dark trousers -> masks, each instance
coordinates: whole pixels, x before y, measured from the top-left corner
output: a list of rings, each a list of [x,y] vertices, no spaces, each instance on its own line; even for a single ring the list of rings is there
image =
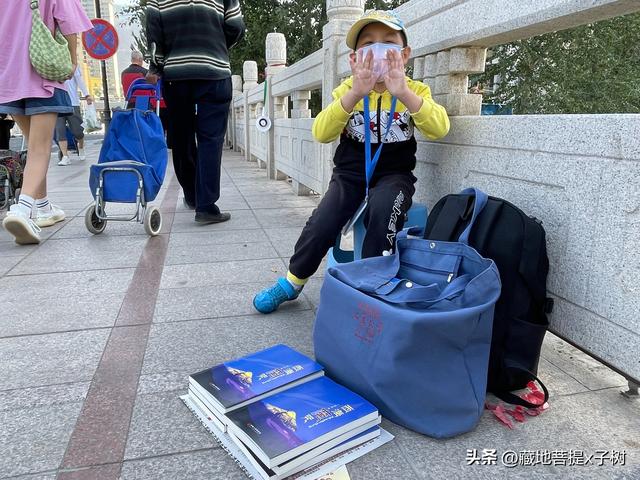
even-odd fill
[[[227,120],[232,93],[231,78],[216,80],[193,80],[171,81],[165,83],[163,92],[170,117],[170,135],[175,172],[183,189],[187,202],[196,206],[196,211],[215,213],[220,213],[216,203],[220,196],[220,182],[222,149],[227,126]]]
[[[333,174],[327,192],[307,222],[295,246],[295,251],[290,261],[289,271],[298,278],[306,279],[315,273],[329,249],[333,246],[342,229],[359,207],[365,196],[365,182],[361,175],[339,171],[335,169]],[[364,258],[382,255],[383,251],[394,249],[396,233],[404,227],[406,213],[410,208],[415,190],[414,184],[415,178],[411,172],[388,174],[375,179],[370,188],[368,206],[363,219],[367,232],[364,240],[362,253]]]
[[[10,129],[14,126],[14,122],[6,119],[6,116],[0,116],[0,149],[8,150],[10,147]]]

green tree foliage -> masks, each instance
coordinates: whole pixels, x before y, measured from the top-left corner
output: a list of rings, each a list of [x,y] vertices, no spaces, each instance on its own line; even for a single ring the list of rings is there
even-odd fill
[[[282,32],[287,39],[287,63],[292,64],[321,48],[322,40],[322,29],[327,21],[326,0],[239,0],[247,29],[244,39],[230,51],[231,70],[235,74],[242,74],[242,65],[245,60],[255,60],[258,64],[259,73],[262,77],[265,67],[265,39],[268,32]],[[137,0],[135,4],[123,10],[130,25],[144,25],[144,11],[148,0]],[[365,8],[388,9],[395,8],[408,0],[368,0]],[[143,27],[139,33],[134,35],[138,48],[146,54],[146,40]]]
[[[146,56],[148,52],[146,37],[146,33],[144,27],[145,10],[147,5],[147,0],[138,0],[136,4],[123,7],[122,12],[124,19],[124,24],[129,25],[138,26],[140,27],[138,31],[133,33],[135,48],[141,52]]]
[[[367,0],[365,5],[365,9],[370,9],[387,10],[394,9],[406,2],[408,0]]]
[[[594,23],[568,30],[551,33],[503,45],[492,49],[492,55],[487,64],[487,71],[480,79],[486,82],[496,75],[500,75],[500,81],[494,93],[488,96],[488,101],[509,105],[517,114],[602,113],[640,113],[640,14],[633,14]]]

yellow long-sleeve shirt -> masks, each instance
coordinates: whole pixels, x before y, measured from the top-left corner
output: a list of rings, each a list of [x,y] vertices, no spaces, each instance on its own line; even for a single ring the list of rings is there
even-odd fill
[[[366,126],[372,129],[372,143],[378,143],[384,134],[388,121],[392,96],[387,90],[381,93],[373,91],[369,93],[370,111],[370,118],[366,125],[364,115],[364,100],[359,101],[354,108],[353,112],[346,112],[341,103],[341,97],[352,88],[352,77],[349,77],[336,88],[332,93],[334,101],[317,116],[312,127],[312,133],[315,139],[322,143],[330,143],[344,132],[346,136],[360,142],[364,142],[364,130]],[[438,104],[432,99],[429,87],[421,82],[413,80],[407,77],[407,83],[410,89],[424,100],[418,112],[412,113],[398,100],[391,130],[383,143],[391,143],[409,140],[413,136],[414,126],[427,138],[433,140],[444,137],[448,133],[450,125],[445,108]]]

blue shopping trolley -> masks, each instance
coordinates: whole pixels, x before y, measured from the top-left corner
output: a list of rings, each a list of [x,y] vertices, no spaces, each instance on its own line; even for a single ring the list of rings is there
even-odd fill
[[[153,91],[153,96],[136,96],[135,108],[116,110],[102,146],[98,163],[91,166],[90,175],[90,188],[95,200],[85,214],[85,226],[93,234],[99,234],[103,232],[108,221],[136,221],[143,224],[147,233],[152,236],[159,235],[162,225],[162,218],[159,208],[147,205],[155,199],[163,183],[168,159],[168,151],[161,122],[157,113],[150,110],[150,98],[156,98],[156,108],[160,108],[161,86],[145,83],[144,79],[138,79],[130,86],[127,96],[127,102],[140,90]],[[136,203],[135,211],[128,215],[107,215],[106,204],[111,203]]]

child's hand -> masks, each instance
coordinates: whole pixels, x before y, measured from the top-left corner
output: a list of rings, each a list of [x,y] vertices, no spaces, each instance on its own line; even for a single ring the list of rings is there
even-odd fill
[[[394,96],[399,98],[404,96],[407,92],[408,88],[405,75],[405,68],[401,53],[398,51],[391,49],[387,51],[387,58],[389,62],[389,70],[384,79],[387,90]]]
[[[364,98],[374,87],[378,79],[374,76],[373,69],[373,53],[370,49],[364,59],[361,51],[349,56],[349,61],[353,76],[352,92],[360,99]]]

